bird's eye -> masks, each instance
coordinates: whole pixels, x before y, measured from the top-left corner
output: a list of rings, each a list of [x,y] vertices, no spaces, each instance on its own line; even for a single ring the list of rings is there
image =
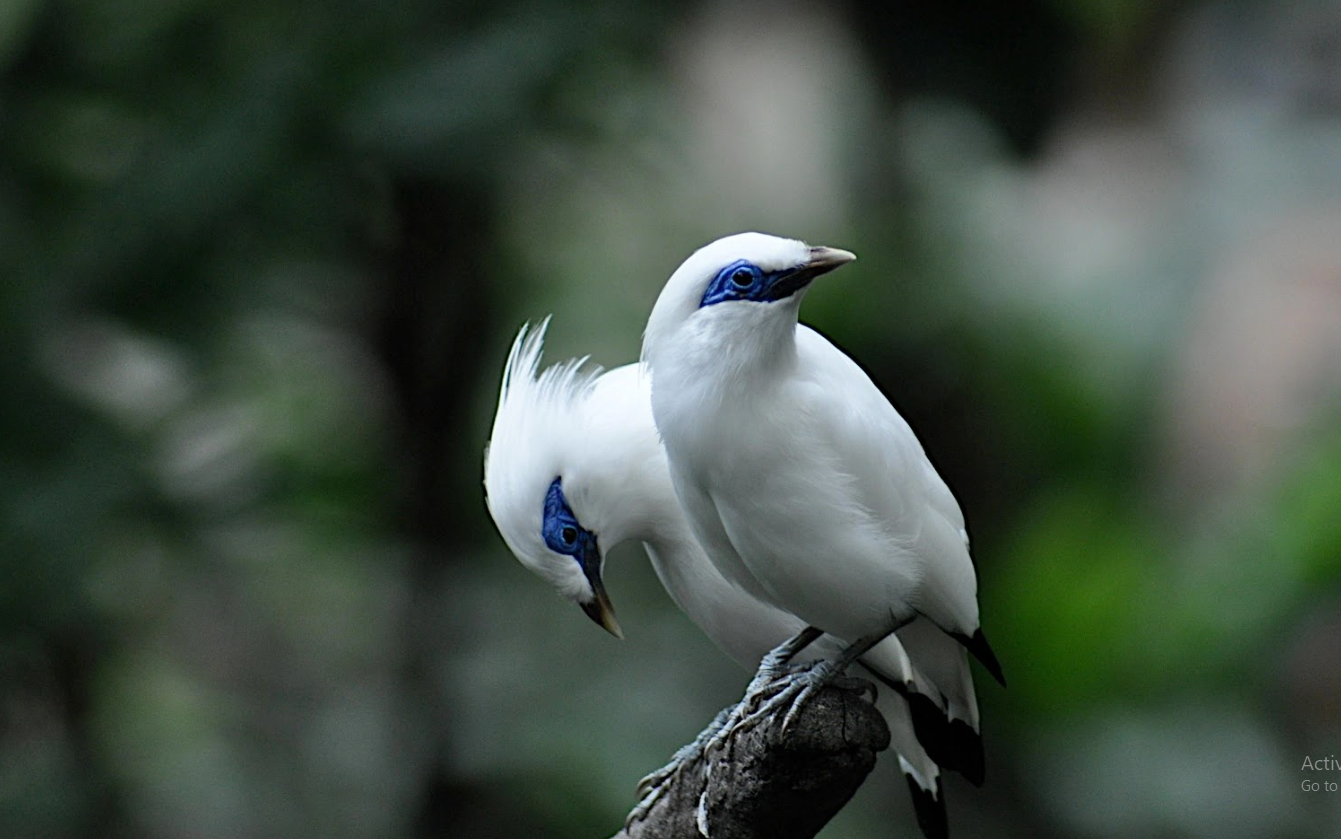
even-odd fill
[[[732,283],[738,288],[744,289],[752,285],[754,278],[753,273],[748,269],[743,267],[738,269],[732,274],[731,279]]]
[[[572,526],[564,526],[560,533],[562,539],[565,544],[570,545],[574,544],[576,542],[578,534],[576,528]]]

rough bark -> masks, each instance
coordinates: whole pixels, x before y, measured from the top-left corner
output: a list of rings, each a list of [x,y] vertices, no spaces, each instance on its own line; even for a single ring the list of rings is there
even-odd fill
[[[889,731],[883,718],[868,699],[869,684],[858,679],[845,679],[824,689],[799,712],[785,733],[780,734],[782,713],[732,739],[726,748],[684,767],[646,817],[621,831],[612,839],[702,839],[696,819],[700,798],[705,791],[710,839],[810,839],[840,810],[874,767],[877,753],[889,746]]]

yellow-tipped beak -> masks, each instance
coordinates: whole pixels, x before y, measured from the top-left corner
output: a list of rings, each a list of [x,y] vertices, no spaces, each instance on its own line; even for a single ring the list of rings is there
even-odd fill
[[[580,604],[584,612],[596,623],[616,637],[622,640],[624,636],[615,615],[612,605],[603,585],[599,580],[593,580],[593,586],[595,597],[591,602]]]

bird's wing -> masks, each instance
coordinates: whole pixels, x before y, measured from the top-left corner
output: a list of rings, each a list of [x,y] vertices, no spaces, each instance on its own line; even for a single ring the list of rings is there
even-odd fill
[[[807,325],[799,325],[797,332],[798,349],[807,365],[811,365],[833,387],[831,392],[843,394],[844,404],[839,406],[838,416],[852,420],[843,430],[858,434],[869,449],[882,454],[878,466],[912,470],[907,478],[921,493],[926,503],[959,531],[965,531],[965,519],[956,499],[927,457],[922,446],[911,428],[860,366],[823,336]]]
[[[912,598],[917,608],[945,630],[971,636],[978,628],[976,575],[968,553],[963,514],[950,491],[927,458],[913,431],[861,368],[826,339],[808,327],[800,326],[796,335],[802,377],[823,392],[823,398],[808,400],[809,426],[817,444],[828,446],[832,463],[847,476],[853,503],[868,509],[887,531],[891,542],[921,562],[922,585]]]

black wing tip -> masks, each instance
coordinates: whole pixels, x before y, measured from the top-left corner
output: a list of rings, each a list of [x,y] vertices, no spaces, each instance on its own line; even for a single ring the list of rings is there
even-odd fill
[[[907,696],[909,692],[907,687],[899,682],[874,669],[864,661],[859,660],[858,663],[867,673],[885,685],[901,695]]]
[[[971,637],[955,632],[954,637],[981,663],[1002,687],[1006,687],[1006,683],[1001,666],[982,630],[978,628]]]
[[[908,783],[919,828],[927,839],[948,839],[948,822],[943,792],[939,778],[936,782],[936,788],[934,792],[923,789],[911,774],[905,774],[905,779]]]

